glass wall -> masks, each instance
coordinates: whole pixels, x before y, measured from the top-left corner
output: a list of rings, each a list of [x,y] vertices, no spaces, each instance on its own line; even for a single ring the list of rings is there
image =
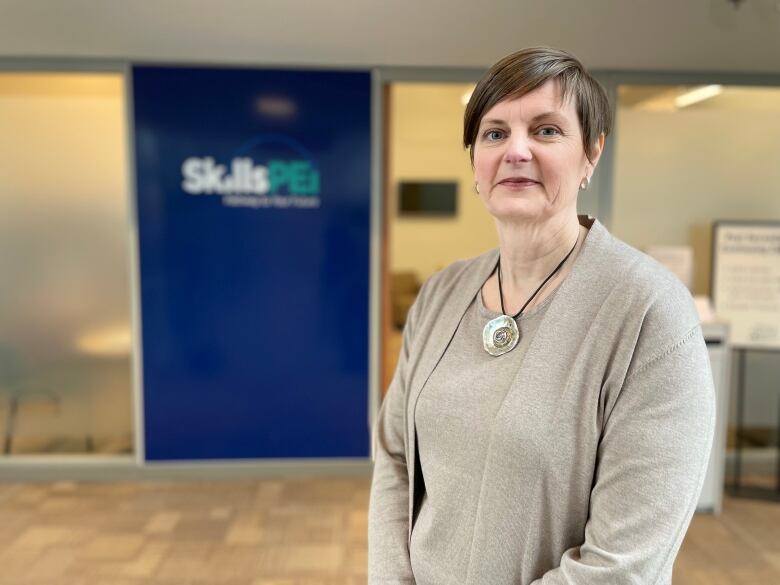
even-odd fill
[[[710,296],[712,225],[716,220],[756,220],[780,222],[780,104],[780,89],[713,85],[699,86],[628,85],[619,87],[618,96],[612,232],[637,248],[653,253],[672,254],[679,269],[688,274],[688,284],[695,295]],[[737,421],[739,361],[733,361],[728,441],[728,482],[735,483],[735,446],[741,445],[742,456],[739,482],[744,486],[774,489],[778,479],[778,427],[780,415],[780,352],[749,351],[745,357],[745,379],[741,421]]]
[[[389,85],[386,95],[388,118],[386,139],[387,157],[385,207],[387,222],[387,273],[384,278],[390,284],[387,298],[389,326],[385,330],[383,346],[385,350],[382,387],[382,392],[386,391],[396,365],[401,343],[401,332],[408,311],[424,281],[434,272],[459,259],[476,255],[497,245],[494,223],[474,192],[473,174],[468,153],[462,146],[462,128],[465,106],[474,88],[474,83],[436,83],[396,82]],[[438,213],[415,212],[404,208],[402,193],[404,186],[422,186],[443,184],[449,191],[445,196],[447,211]]]
[[[0,269],[0,427],[3,437],[2,456],[45,453],[131,453],[133,446],[129,246],[126,141],[123,80],[120,74],[2,73],[0,79]]]

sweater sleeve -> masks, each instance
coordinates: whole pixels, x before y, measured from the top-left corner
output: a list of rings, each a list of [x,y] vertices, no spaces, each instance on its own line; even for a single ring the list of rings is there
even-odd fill
[[[405,414],[409,372],[409,354],[412,343],[415,324],[427,286],[426,282],[409,312],[403,335],[402,346],[395,372],[379,412],[373,435],[374,465],[369,505],[368,526],[368,585],[414,585],[414,580],[411,568],[408,544],[410,490],[407,463],[406,418]]]
[[[713,382],[705,343],[698,325],[646,363],[639,366],[625,381],[611,411],[606,418],[598,452],[597,466],[583,544],[565,551],[558,566],[534,581],[531,585],[654,585],[671,581],[672,566],[696,507],[707,467],[714,428],[715,403]]]

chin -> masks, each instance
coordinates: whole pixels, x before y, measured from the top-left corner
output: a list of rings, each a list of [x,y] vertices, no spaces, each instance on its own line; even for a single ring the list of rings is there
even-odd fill
[[[502,201],[489,207],[489,211],[494,218],[500,221],[511,222],[516,222],[520,221],[524,222],[538,220],[548,215],[549,211],[542,206],[535,202],[518,198],[512,201]]]

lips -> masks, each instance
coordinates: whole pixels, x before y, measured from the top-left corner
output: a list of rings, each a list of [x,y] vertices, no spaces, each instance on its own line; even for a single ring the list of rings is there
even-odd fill
[[[501,181],[498,183],[501,184],[511,186],[527,186],[537,184],[538,182],[525,177],[511,177],[513,178],[508,178]]]

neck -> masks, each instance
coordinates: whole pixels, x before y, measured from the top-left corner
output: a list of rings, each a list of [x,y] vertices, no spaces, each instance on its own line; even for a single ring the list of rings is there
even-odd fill
[[[502,281],[505,292],[514,291],[521,294],[537,287],[555,268],[572,248],[580,233],[580,224],[575,212],[562,217],[558,216],[553,217],[543,223],[523,224],[497,224],[500,245]]]

